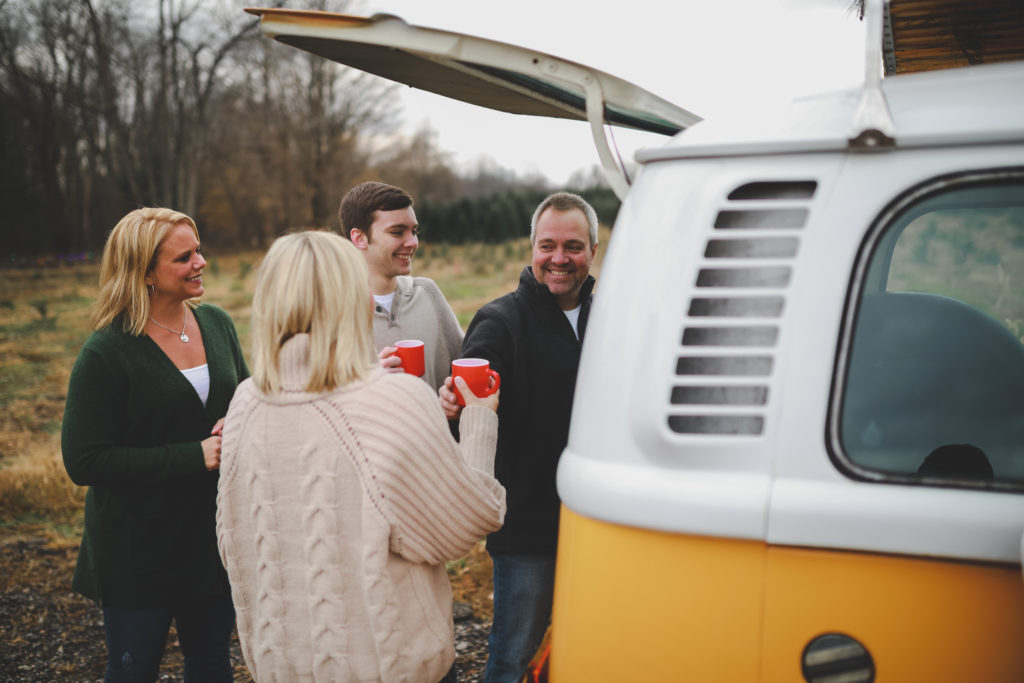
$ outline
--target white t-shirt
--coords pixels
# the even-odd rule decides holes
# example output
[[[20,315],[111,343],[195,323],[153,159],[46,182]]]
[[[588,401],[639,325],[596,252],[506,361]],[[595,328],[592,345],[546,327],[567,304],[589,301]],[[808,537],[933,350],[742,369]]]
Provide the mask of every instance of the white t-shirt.
[[[206,405],[210,388],[210,378],[208,364],[204,364],[192,368],[184,369],[181,371],[187,380],[192,384],[200,398],[204,406]]]
[[[577,338],[579,338],[578,323],[581,307],[580,305],[570,310],[563,311],[570,323]]]
[[[390,293],[385,295],[373,295],[374,300],[382,307],[387,311],[389,311],[392,304],[395,292]]]

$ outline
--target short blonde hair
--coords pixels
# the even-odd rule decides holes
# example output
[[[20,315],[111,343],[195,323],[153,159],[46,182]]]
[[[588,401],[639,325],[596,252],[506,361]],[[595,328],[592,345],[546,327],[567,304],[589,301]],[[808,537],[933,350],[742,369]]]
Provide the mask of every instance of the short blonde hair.
[[[306,333],[310,336],[309,353],[310,378],[304,390],[315,393],[328,391],[366,376],[375,357],[372,339],[372,312],[367,267],[364,258],[354,245],[333,232],[311,230],[285,235],[274,241],[259,267],[253,302],[252,328],[253,380],[261,391],[268,394],[280,391],[279,354],[284,343],[296,334]]]
[[[135,336],[142,336],[150,313],[150,301],[146,289],[145,279],[154,266],[160,246],[170,231],[179,224],[187,224],[192,230],[198,243],[199,235],[194,219],[173,209],[144,207],[130,212],[119,221],[108,236],[102,256],[99,294],[92,311],[91,322],[93,329],[102,329],[120,318],[122,331]],[[199,303],[198,297],[185,301],[192,308]]]

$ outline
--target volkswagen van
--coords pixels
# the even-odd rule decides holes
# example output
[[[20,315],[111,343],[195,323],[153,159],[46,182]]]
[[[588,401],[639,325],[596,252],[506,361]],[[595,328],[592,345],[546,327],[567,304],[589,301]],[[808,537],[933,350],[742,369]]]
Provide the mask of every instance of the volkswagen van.
[[[1022,18],[1015,3],[892,2],[868,4],[866,75],[860,88],[807,97],[748,121],[708,121],[608,74],[523,48],[407,24],[394,16],[359,17],[287,10],[256,10],[267,36],[392,80],[496,109],[588,121],[609,181],[623,199],[604,262],[581,360],[569,441],[557,470],[562,509],[549,675],[553,681],[1024,681],[1024,583],[1021,575],[1024,487],[1024,77]],[[637,153],[639,172],[630,184],[604,136],[605,124],[664,132],[666,143]]]

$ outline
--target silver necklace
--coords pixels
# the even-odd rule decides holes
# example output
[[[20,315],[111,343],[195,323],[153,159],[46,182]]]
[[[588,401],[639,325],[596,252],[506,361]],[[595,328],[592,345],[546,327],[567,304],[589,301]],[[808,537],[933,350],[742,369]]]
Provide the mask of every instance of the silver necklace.
[[[170,331],[178,334],[181,342],[188,343],[190,340],[189,336],[185,334],[185,328],[187,324],[187,316],[188,312],[186,307],[182,330],[180,332],[157,321],[150,316],[149,320],[161,327]]]

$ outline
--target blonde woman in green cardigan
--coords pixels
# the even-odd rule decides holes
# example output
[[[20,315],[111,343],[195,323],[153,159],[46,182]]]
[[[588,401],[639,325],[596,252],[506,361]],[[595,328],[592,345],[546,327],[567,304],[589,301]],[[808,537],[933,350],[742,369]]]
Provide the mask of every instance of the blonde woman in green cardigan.
[[[215,506],[223,419],[237,384],[249,375],[232,320],[222,309],[198,301],[203,292],[203,259],[195,221],[182,213],[162,208],[141,208],[126,215],[110,233],[102,257],[99,294],[91,320],[94,330],[83,346],[71,374],[62,431],[62,450],[66,470],[76,485],[87,486],[85,528],[72,587],[102,606],[108,650],[106,681],[155,681],[170,625],[174,619],[185,659],[185,681],[232,681],[229,646],[234,617],[227,578],[216,551]]]

